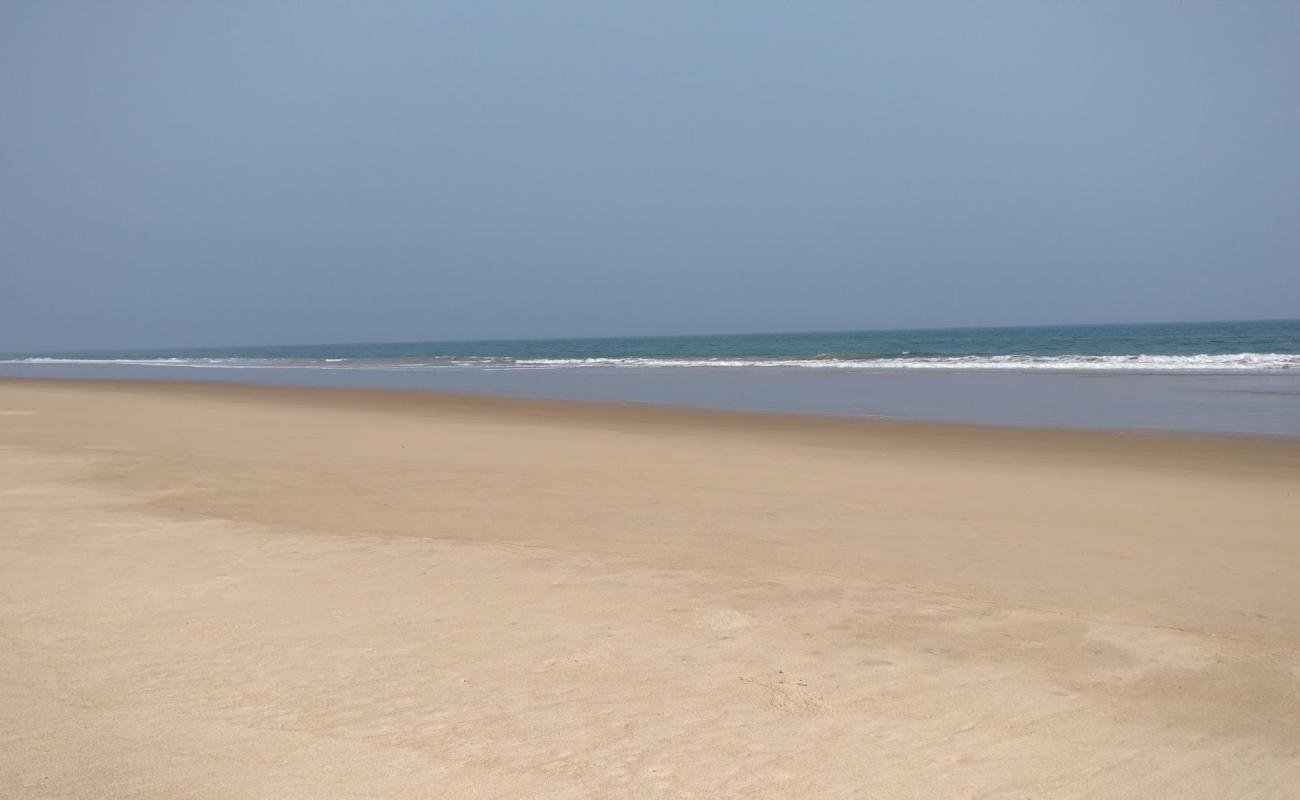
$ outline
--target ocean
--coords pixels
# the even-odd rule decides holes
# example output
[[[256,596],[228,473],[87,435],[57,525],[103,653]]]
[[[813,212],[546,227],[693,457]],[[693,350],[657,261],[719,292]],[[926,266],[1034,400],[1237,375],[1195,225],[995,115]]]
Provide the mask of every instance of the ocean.
[[[225,380],[308,385],[419,389],[726,408],[1003,424],[1192,430],[1206,432],[1300,435],[1300,320],[1270,321],[903,330],[527,340],[337,344],[8,354],[0,359],[0,375],[16,376]]]
[[[939,329],[562,339],[330,344],[82,352],[78,353],[8,355],[2,363],[109,363],[167,365],[192,368],[427,369],[458,367],[549,369],[604,367],[652,367],[866,369],[1122,371],[1253,371],[1300,369],[1300,320],[1285,321]]]

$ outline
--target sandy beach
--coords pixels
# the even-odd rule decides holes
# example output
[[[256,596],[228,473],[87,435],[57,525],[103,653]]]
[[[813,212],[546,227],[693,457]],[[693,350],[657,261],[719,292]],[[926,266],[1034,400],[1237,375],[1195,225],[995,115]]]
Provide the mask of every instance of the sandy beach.
[[[16,798],[719,798],[1279,798],[1300,796],[1300,441],[988,428],[373,391],[218,385],[0,380],[0,796]]]

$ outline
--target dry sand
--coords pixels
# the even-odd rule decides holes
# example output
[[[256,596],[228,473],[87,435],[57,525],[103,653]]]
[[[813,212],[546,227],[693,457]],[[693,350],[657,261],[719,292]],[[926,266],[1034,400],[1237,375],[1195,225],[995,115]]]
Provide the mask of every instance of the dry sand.
[[[868,798],[1277,798],[1300,796],[1300,442],[989,429],[371,392],[252,387],[0,380],[0,796],[7,798],[643,797]]]

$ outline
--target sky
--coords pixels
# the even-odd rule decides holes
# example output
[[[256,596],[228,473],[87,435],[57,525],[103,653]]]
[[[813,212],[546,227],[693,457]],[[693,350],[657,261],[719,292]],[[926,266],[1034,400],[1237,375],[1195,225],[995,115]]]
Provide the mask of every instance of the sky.
[[[0,351],[330,342],[546,337],[1300,317],[1300,4],[1285,2],[600,2],[40,2],[0,3]]]

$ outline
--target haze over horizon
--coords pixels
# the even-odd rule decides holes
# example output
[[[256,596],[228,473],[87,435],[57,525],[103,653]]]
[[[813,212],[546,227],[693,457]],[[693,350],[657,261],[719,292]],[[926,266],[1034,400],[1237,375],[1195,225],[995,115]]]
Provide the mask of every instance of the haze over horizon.
[[[10,3],[0,16],[0,352],[311,343],[497,339],[1293,318],[1300,316],[1300,97],[1300,7],[1195,3],[1161,7],[916,4],[711,7],[571,3],[532,8],[472,4],[188,7],[147,4],[77,7]]]

